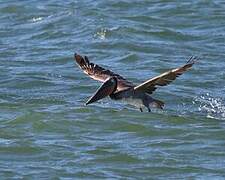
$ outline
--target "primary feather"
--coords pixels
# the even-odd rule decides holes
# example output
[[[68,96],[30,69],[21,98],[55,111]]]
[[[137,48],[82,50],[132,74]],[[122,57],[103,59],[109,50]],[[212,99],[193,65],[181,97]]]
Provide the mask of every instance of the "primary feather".
[[[135,91],[141,91],[145,92],[149,94],[151,94],[156,90],[158,86],[165,86],[169,84],[179,76],[183,74],[186,71],[192,67],[195,62],[196,57],[191,57],[187,63],[183,66],[179,68],[173,69],[150,79],[139,85],[134,88]]]
[[[123,90],[132,87],[134,87],[134,85],[121,76],[109,70],[107,70],[101,67],[96,64],[90,63],[87,57],[85,55],[83,59],[83,57],[77,54],[74,55],[76,61],[80,67],[84,72],[86,74],[95,80],[97,80],[103,82],[107,79],[111,77],[116,77],[117,79],[118,84],[117,87],[117,91]]]

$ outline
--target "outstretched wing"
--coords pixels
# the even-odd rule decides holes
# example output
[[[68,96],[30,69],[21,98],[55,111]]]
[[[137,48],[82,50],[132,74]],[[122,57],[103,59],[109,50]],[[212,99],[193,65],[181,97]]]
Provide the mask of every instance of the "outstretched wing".
[[[166,72],[147,81],[139,85],[134,88],[135,91],[140,91],[145,92],[151,94],[157,89],[157,86],[165,86],[172,82],[174,80],[179,76],[192,67],[195,62],[196,58],[197,57],[191,57],[185,65],[179,68],[174,69]]]
[[[81,56],[75,53],[74,56],[75,59],[77,63],[84,72],[84,73],[88,75],[92,78],[99,81],[104,82],[105,82],[105,80],[111,77],[116,77],[117,79],[117,91],[123,90],[132,87],[134,87],[134,85],[121,76],[112,72],[113,71],[107,70],[101,67],[96,64],[90,63],[87,57],[88,56],[84,56],[84,58]]]

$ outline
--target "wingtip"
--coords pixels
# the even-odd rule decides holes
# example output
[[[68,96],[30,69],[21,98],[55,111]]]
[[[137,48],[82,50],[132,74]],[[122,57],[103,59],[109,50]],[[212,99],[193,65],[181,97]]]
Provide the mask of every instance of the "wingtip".
[[[186,63],[187,64],[194,64],[200,59],[196,56],[191,56]]]
[[[74,58],[77,59],[77,57],[81,56],[79,54],[75,52],[74,54]]]
[[[83,61],[83,57],[80,55],[76,53],[74,53],[74,58],[76,62],[80,65],[81,65]]]

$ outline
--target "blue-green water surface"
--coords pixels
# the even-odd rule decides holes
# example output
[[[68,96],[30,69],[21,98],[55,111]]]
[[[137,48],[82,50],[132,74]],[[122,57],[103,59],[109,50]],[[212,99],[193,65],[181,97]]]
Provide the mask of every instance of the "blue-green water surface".
[[[149,1],[145,0],[107,0],[62,1],[56,0],[42,1],[34,0],[26,1],[0,0],[0,175],[1,179],[130,179],[225,179],[225,173],[225,3],[221,0],[191,0],[187,1],[171,0],[166,1],[160,0]],[[172,84],[158,89],[152,96],[164,101],[166,105],[164,110],[153,109],[151,113],[146,112],[142,113],[137,109],[125,104],[106,99],[89,106],[83,105],[90,95],[99,87],[100,83],[89,78],[76,66],[73,57],[74,52],[88,56],[90,60],[123,76],[137,84],[142,82],[169,69],[181,66],[193,55],[200,57],[196,65],[188,72],[183,75]]]

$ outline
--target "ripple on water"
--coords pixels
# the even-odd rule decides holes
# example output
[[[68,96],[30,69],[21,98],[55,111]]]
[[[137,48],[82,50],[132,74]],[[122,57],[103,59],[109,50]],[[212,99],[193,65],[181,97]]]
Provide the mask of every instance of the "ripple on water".
[[[213,1],[181,1],[177,0],[169,1],[158,0],[152,1],[141,0],[131,1],[127,0],[115,1],[98,0],[76,1],[71,0],[62,2],[58,0],[44,1],[33,0],[29,3],[22,1],[3,0],[0,7],[0,152],[0,179],[58,179],[62,178],[75,179],[80,178],[93,179],[142,179],[146,178],[159,179],[218,179],[224,176],[225,157],[224,146],[225,139],[224,130],[225,111],[224,84],[225,76],[224,71],[225,7],[221,0]],[[83,104],[100,84],[88,78],[74,63],[73,56],[74,52],[89,56],[91,61],[116,72],[135,83],[139,83],[151,77],[183,63],[192,55],[202,55],[203,57],[191,70],[183,75],[169,86],[157,89],[153,96],[166,102],[165,110],[157,110],[153,109],[151,113],[144,112],[140,113],[137,109],[124,104],[105,99],[89,106]]]

